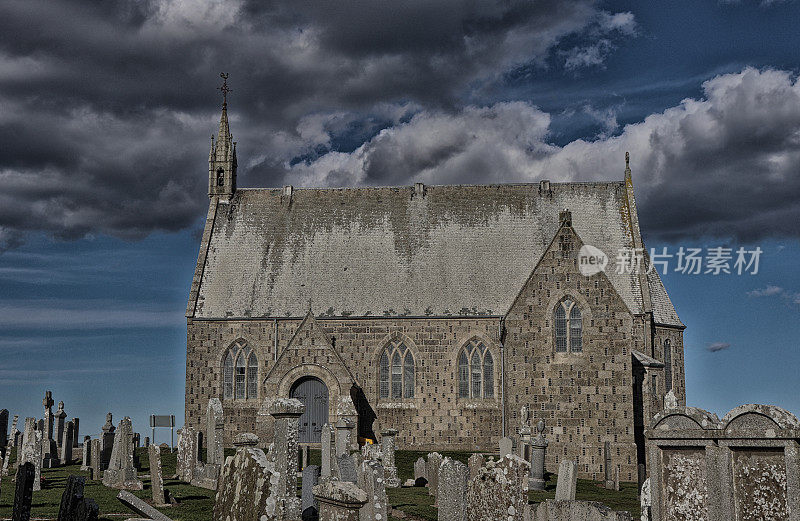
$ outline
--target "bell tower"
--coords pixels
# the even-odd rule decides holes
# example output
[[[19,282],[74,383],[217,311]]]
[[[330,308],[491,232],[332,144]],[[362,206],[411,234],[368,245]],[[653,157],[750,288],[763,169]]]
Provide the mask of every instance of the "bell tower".
[[[220,76],[223,80],[223,84],[219,89],[223,94],[223,102],[218,134],[215,141],[213,134],[209,158],[209,197],[219,196],[220,201],[229,201],[236,190],[236,170],[237,166],[236,149],[236,144],[232,139],[229,127],[227,112],[227,94],[232,90],[227,86],[228,73],[221,73]]]

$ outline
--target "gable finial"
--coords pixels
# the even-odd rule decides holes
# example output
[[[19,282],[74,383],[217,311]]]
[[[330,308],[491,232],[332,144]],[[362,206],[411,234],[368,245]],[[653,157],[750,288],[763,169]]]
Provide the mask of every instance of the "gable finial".
[[[217,89],[223,92],[223,107],[227,106],[227,94],[232,91],[227,84],[227,80],[230,74],[221,72],[220,76],[223,80],[223,85]]]
[[[626,169],[630,168],[629,167],[630,155],[628,151],[626,151],[625,155]]]

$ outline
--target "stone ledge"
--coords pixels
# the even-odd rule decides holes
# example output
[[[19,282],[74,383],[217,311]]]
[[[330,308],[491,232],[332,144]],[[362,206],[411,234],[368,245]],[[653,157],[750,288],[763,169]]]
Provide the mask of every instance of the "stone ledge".
[[[402,409],[415,410],[419,408],[416,402],[396,401],[394,402],[386,402],[378,403],[377,406],[378,409]]]

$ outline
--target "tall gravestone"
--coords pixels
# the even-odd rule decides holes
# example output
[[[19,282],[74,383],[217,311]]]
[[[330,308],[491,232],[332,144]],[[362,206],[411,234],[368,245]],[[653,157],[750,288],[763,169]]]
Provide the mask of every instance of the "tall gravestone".
[[[221,465],[224,463],[224,447],[223,443],[224,429],[224,420],[222,402],[217,398],[213,398],[208,401],[206,419],[206,433],[207,455],[206,461],[208,464]]]
[[[242,442],[238,447],[234,456],[227,458],[222,470],[213,510],[212,519],[230,521],[281,521],[280,507],[282,496],[277,493],[281,477],[275,468],[275,464],[269,460],[262,450],[245,444],[249,442],[243,437]]]
[[[16,477],[16,486],[13,505],[12,517],[12,521],[28,521],[30,518],[33,488],[36,477],[36,472],[32,463],[28,462],[24,462],[18,466]]]
[[[53,400],[51,391],[47,391],[43,400],[44,416],[40,430],[42,441],[42,466],[45,468],[50,468],[55,466],[59,459],[57,444],[53,438],[55,417],[52,411]]]
[[[467,521],[467,492],[469,473],[469,469],[466,465],[446,457],[440,467],[439,480],[438,521]]]
[[[85,436],[83,441],[82,450],[82,457],[81,470],[88,470],[90,463],[90,449],[91,436]]]
[[[380,521],[389,519],[388,511],[389,507],[385,486],[385,477],[383,464],[376,460],[366,460],[362,462],[362,467],[360,488],[365,491],[369,500],[360,511],[360,521]]]
[[[178,477],[181,481],[191,483],[196,465],[196,457],[197,451],[196,446],[197,440],[194,429],[185,426],[178,432],[177,456],[176,469]]]
[[[60,450],[62,446],[63,438],[65,427],[65,419],[67,415],[64,410],[64,402],[59,400],[58,404],[58,408],[55,414],[55,427],[54,438],[56,442],[58,449]]]
[[[301,507],[300,498],[296,497],[296,479],[298,456],[298,420],[305,410],[305,406],[300,400],[292,398],[277,398],[269,408],[269,413],[274,419],[274,444],[275,450],[273,460],[275,464],[275,468],[280,477],[276,492],[281,499],[281,519],[288,521],[300,518],[301,514]]]
[[[102,440],[98,438],[90,440],[89,459],[89,475],[91,480],[100,480],[100,473],[102,469]]]
[[[315,499],[313,493],[313,488],[319,483],[320,475],[320,467],[316,465],[308,465],[303,469],[302,474],[301,504],[302,518],[303,521],[316,521],[319,517],[319,504]]]
[[[100,463],[100,469],[103,470],[107,468],[111,457],[111,453],[113,449],[116,428],[114,426],[112,422],[112,415],[109,411],[106,416],[106,421],[102,428],[101,441],[101,449],[99,461]]]
[[[152,497],[153,501],[156,506],[163,506],[167,504],[167,501],[163,484],[163,480],[160,447],[156,445],[150,445],[148,449],[151,483]]]
[[[562,460],[559,466],[559,471],[557,479],[557,485],[555,495],[555,500],[574,500],[576,494],[577,478],[576,463],[572,460]]]
[[[114,443],[108,467],[104,472],[102,481],[105,486],[112,488],[123,490],[143,490],[143,485],[142,481],[138,479],[133,462],[133,433],[131,421],[129,417],[124,417],[120,422],[115,434]]]
[[[2,465],[0,469],[0,476],[9,476],[9,469],[11,457],[11,447],[7,447],[3,458]]]
[[[398,433],[398,429],[387,429],[381,433],[382,437],[381,442],[381,450],[383,454],[383,461],[386,483],[387,487],[395,488],[400,486],[400,481],[398,477],[397,468],[395,462],[396,438]]]
[[[61,465],[67,465],[71,464],[73,447],[74,429],[74,425],[71,421],[67,422],[63,431],[60,453],[60,461]]]
[[[71,420],[73,424],[74,428],[73,439],[73,448],[78,448],[80,440],[79,435],[79,426],[80,420],[76,417]]]
[[[329,424],[325,422],[321,429],[321,478],[324,479],[330,478],[332,475],[332,430]]]
[[[531,490],[542,491],[546,489],[545,470],[545,460],[546,450],[548,443],[544,436],[545,424],[541,419],[537,424],[536,428],[537,434],[536,438],[531,441],[531,473],[529,481],[529,487]]]
[[[11,430],[10,432],[11,446],[18,447],[18,441],[17,443],[18,436],[17,423],[20,415],[14,415],[12,422]]]
[[[437,497],[438,485],[439,467],[442,461],[442,457],[437,451],[432,453],[429,453],[427,458],[426,473],[428,481],[429,491],[429,495]]]

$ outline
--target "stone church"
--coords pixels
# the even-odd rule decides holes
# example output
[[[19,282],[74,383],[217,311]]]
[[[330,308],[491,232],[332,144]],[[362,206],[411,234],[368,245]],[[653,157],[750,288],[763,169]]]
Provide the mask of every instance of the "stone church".
[[[275,397],[299,397],[307,406],[300,423],[301,443],[319,443],[321,426],[356,414],[359,438],[373,438],[381,429],[398,428],[400,449],[496,451],[500,437],[517,435],[523,405],[529,410],[532,422],[546,421],[547,469],[555,472],[561,459],[577,460],[580,477],[597,478],[603,475],[603,446],[608,441],[622,480],[636,481],[636,464],[645,462],[643,425],[661,409],[665,394],[672,389],[680,405],[685,403],[683,327],[656,271],[611,269],[586,277],[578,269],[577,253],[582,245],[593,245],[612,259],[624,248],[643,248],[629,166],[616,182],[516,184],[345,188],[237,188],[237,158],[225,104],[209,156],[209,207],[187,307],[186,424],[199,430],[204,423],[208,398],[219,397],[224,407],[226,444],[239,432],[254,432],[267,444],[273,428],[266,410]]]

